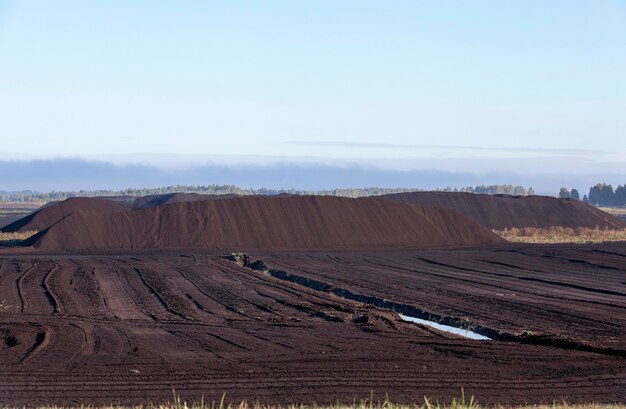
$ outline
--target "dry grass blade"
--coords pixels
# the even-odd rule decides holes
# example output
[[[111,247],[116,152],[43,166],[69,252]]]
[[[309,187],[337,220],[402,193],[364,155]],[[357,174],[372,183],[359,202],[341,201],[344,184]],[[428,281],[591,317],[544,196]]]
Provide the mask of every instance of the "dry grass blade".
[[[165,404],[149,404],[132,406],[114,405],[104,406],[80,405],[80,408],[99,409],[479,409],[483,408],[506,409],[626,409],[626,404],[598,404],[594,403],[582,404],[570,404],[564,401],[555,401],[551,404],[545,405],[503,406],[499,405],[491,406],[482,406],[478,404],[473,395],[467,400],[463,388],[459,398],[453,397],[449,404],[442,404],[425,397],[422,403],[393,403],[386,394],[384,401],[375,400],[373,390],[367,399],[356,401],[350,404],[343,404],[339,403],[332,405],[302,404],[274,405],[265,405],[257,402],[253,403],[243,401],[238,403],[226,402],[226,394],[222,395],[219,401],[206,402],[203,396],[200,402],[192,402],[188,403],[173,389],[173,401]],[[78,407],[67,407],[51,405],[35,406],[36,409],[73,409]],[[0,409],[9,409],[10,407],[4,407],[0,406]]]
[[[173,403],[165,404],[151,404],[131,406],[116,405],[100,406],[83,405],[77,406],[60,406],[50,405],[34,406],[35,409],[123,409],[371,409],[482,409],[561,409],[626,409],[626,405],[620,404],[598,404],[594,403],[582,404],[571,404],[563,402],[556,402],[552,404],[540,405],[512,406],[480,406],[471,398],[468,402],[462,398],[455,399],[449,404],[434,403],[426,397],[423,403],[404,404],[392,403],[387,401],[370,404],[368,399],[350,404],[338,404],[325,406],[319,405],[292,404],[288,405],[264,405],[257,403],[250,403],[245,401],[238,403],[213,402],[209,404],[203,401],[194,403],[181,402],[178,396]],[[0,409],[13,409],[13,407],[5,406]]]
[[[556,226],[546,228],[540,228],[530,227],[505,229],[500,231],[494,230],[494,232],[503,238],[511,242],[522,243],[574,243],[579,244],[588,243],[617,242],[626,241],[626,229],[620,230],[580,228],[575,229],[566,227]]]
[[[17,245],[24,240],[38,233],[37,231],[27,231],[23,232],[0,232],[0,246],[12,246]]]

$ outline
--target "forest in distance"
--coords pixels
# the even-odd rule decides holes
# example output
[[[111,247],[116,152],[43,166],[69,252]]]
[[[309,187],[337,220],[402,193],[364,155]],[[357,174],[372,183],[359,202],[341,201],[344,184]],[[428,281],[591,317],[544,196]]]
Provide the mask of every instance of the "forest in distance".
[[[9,192],[0,190],[0,203],[44,203],[52,201],[58,201],[73,197],[132,196],[139,196],[175,193],[193,193],[204,194],[267,195],[290,194],[303,195],[324,195],[356,198],[417,191],[424,191],[428,189],[412,188],[392,188],[378,187],[356,188],[340,188],[325,190],[308,190],[294,189],[244,188],[234,185],[225,184],[193,185],[179,185],[150,188],[129,188],[121,190],[109,190],[105,189],[95,190],[61,191],[41,192],[28,190]],[[518,196],[526,196],[535,194],[534,188],[507,184],[460,187],[449,187],[433,189],[434,191],[451,192],[462,192],[484,194],[504,194]]]
[[[73,197],[130,196],[141,196],[182,192],[183,193],[214,194],[259,195],[295,194],[300,195],[325,195],[355,198],[416,191],[423,191],[427,189],[413,188],[387,188],[379,187],[357,188],[340,188],[318,191],[294,189],[244,188],[234,185],[227,185],[211,184],[209,185],[179,185],[150,188],[129,188],[121,190],[89,190],[40,192],[28,190],[13,192],[0,191],[0,203],[43,203],[62,200]],[[559,198],[570,198],[580,200],[595,206],[606,207],[621,207],[626,206],[626,183],[615,188],[611,184],[599,183],[590,188],[588,193],[581,197],[579,191],[575,188],[561,187],[559,194]],[[526,196],[535,194],[534,188],[508,184],[459,187],[449,187],[433,189],[434,191],[451,192],[463,192],[481,194],[504,194],[516,196]]]

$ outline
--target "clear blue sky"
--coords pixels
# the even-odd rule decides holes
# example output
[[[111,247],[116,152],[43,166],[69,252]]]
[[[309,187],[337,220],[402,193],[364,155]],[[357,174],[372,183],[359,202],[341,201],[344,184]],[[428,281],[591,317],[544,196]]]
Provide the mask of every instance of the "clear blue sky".
[[[185,155],[259,155],[275,161],[306,157],[361,161],[373,158],[388,167],[424,167],[455,163],[460,170],[487,172],[545,162],[533,158],[546,158],[566,172],[584,172],[588,169],[626,172],[626,1],[432,1],[134,1],[0,1],[0,151],[7,157],[51,157],[62,156],[130,158],[148,154],[175,154],[173,161],[186,162]]]

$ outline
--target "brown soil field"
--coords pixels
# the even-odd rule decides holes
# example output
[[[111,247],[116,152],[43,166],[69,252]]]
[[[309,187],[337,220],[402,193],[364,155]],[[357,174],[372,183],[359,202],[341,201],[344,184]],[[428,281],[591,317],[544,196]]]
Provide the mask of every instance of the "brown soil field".
[[[424,395],[446,401],[462,389],[483,404],[549,403],[562,399],[572,402],[624,402],[626,398],[626,245],[615,244],[557,246],[511,245],[479,249],[290,252],[259,250],[250,255],[250,261],[261,260],[246,267],[224,257],[224,253],[205,250],[176,250],[49,252],[21,249],[0,249],[0,405],[145,403],[170,400],[173,387],[186,400],[218,400],[224,392],[230,400],[269,403],[348,403],[374,395],[400,403],[422,401]],[[491,341],[472,341],[401,320],[389,307],[401,312],[428,314],[446,322],[463,321],[495,339]]]
[[[177,202],[141,210],[126,211],[118,210],[109,201],[88,202],[91,208],[98,206],[112,207],[112,211],[90,211],[76,210],[29,240],[28,244],[41,249],[104,249],[119,248],[123,249],[193,247],[229,249],[233,251],[255,249],[311,249],[334,248],[351,249],[360,248],[481,246],[502,244],[506,242],[491,231],[460,215],[445,209],[433,208],[369,198],[354,199],[326,196],[280,196],[235,197],[227,199]],[[24,225],[32,226],[31,222]]]
[[[626,228],[626,223],[603,211],[578,200],[570,199],[560,199],[544,196],[517,196],[446,192],[410,192],[380,196],[388,199],[407,203],[444,208],[455,211],[480,224],[490,229],[500,230],[509,229],[514,227],[521,228],[535,227],[540,228],[548,228],[556,226],[574,228],[580,228],[621,229]]]
[[[400,403],[420,402],[424,395],[443,402],[463,389],[484,404],[538,404],[556,401],[609,403],[626,401],[626,243],[563,245],[508,244],[486,228],[455,211],[377,198],[354,199],[314,196],[202,197],[198,195],[163,195],[137,199],[73,199],[49,205],[6,229],[16,231],[39,226],[42,231],[27,241],[32,247],[0,249],[0,405],[139,404],[170,401],[173,388],[186,400],[218,400],[225,392],[230,400],[278,404],[319,404],[348,403],[375,395]],[[543,198],[531,201],[505,197],[494,207],[476,207],[506,219],[507,212],[528,211],[544,223],[566,220],[571,224],[594,223],[605,216],[571,201]],[[488,341],[472,340],[401,320],[398,313],[467,328],[492,339]]]

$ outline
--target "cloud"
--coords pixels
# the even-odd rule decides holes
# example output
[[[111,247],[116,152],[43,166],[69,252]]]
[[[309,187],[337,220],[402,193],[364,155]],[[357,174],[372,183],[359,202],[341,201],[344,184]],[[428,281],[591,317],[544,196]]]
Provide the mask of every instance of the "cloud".
[[[600,150],[565,148],[517,148],[495,147],[464,145],[441,145],[384,143],[345,141],[285,141],[289,144],[307,146],[330,147],[362,148],[393,149],[423,149],[434,150],[467,151],[498,152],[525,153],[542,153],[562,155],[589,155],[608,154],[609,152]]]
[[[11,191],[34,190],[38,191],[115,189],[170,186],[181,184],[193,185],[232,184],[247,188],[261,188],[315,190],[338,188],[381,187],[399,187],[429,189],[438,187],[489,184],[509,184],[531,186],[538,192],[557,192],[561,186],[575,187],[582,191],[597,182],[624,183],[623,174],[594,173],[581,175],[569,173],[532,173],[521,174],[503,170],[488,172],[469,172],[434,170],[408,170],[384,169],[356,164],[339,166],[325,164],[308,164],[304,165],[281,163],[270,165],[243,165],[203,164],[174,171],[161,169],[153,165],[142,165],[136,164],[118,165],[103,161],[89,161],[78,159],[59,159],[55,160],[0,161],[0,174],[4,175],[0,183],[0,191]]]
[[[243,165],[201,164],[176,170],[159,168],[148,164],[129,164],[121,165],[103,161],[89,161],[78,159],[58,159],[54,160],[0,161],[0,174],[4,174],[0,190],[9,191],[32,190],[44,191],[55,190],[66,190],[121,189],[129,187],[153,187],[182,184],[197,185],[222,184],[233,184],[243,187],[285,189],[291,188],[307,190],[315,190],[342,187],[393,186],[440,186],[450,180],[457,180],[460,176],[453,173],[434,171],[411,172],[392,170],[385,170],[357,165],[336,166],[317,164],[297,165],[299,164]],[[464,181],[475,182],[477,178],[466,174]]]

